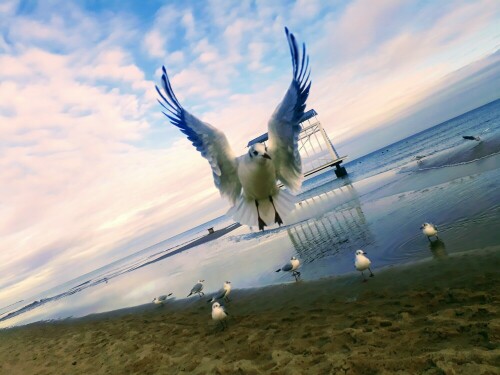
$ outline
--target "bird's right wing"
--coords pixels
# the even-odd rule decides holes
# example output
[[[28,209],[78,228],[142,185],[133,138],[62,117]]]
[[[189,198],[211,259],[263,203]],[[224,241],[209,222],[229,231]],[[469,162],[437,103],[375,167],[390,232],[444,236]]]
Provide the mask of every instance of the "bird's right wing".
[[[161,81],[163,92],[156,85],[156,89],[162,100],[158,100],[165,110],[164,115],[168,117],[171,123],[183,132],[205,159],[207,159],[211,167],[215,185],[223,196],[228,197],[233,205],[240,195],[242,187],[237,174],[237,162],[226,138],[222,132],[207,123],[203,122],[191,114],[182,107],[176,97],[172,89],[165,67],[162,67],[163,72]]]

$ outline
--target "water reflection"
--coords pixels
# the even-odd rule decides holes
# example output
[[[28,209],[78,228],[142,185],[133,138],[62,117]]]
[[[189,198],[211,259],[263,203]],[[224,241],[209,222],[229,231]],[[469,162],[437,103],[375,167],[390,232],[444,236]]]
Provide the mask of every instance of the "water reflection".
[[[445,243],[441,240],[439,239],[435,239],[437,240],[431,241],[430,240],[429,247],[433,256],[436,260],[440,260],[444,259],[448,256]]]
[[[309,263],[325,257],[329,257],[341,252],[352,251],[359,248],[363,248],[374,241],[374,237],[370,230],[356,190],[350,182],[342,187],[332,191],[328,191],[300,202],[296,218],[305,217],[309,219],[297,223],[287,229],[288,236],[297,254],[304,263]]]

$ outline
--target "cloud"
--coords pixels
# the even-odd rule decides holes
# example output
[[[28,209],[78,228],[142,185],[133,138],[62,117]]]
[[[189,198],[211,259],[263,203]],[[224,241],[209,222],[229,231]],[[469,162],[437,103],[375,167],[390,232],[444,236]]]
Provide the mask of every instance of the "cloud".
[[[66,2],[44,2],[18,14],[18,2],[1,2],[0,11],[6,21],[0,25],[0,181],[0,233],[3,249],[0,258],[0,299],[7,302],[55,285],[106,264],[216,216],[228,208],[213,185],[209,165],[176,128],[170,125],[160,112],[153,87],[159,81],[161,64],[166,64],[176,96],[190,112],[224,131],[237,155],[243,153],[248,140],[266,131],[267,121],[291,82],[291,63],[282,27],[288,25],[300,41],[305,41],[310,52],[313,84],[307,107],[316,109],[335,144],[347,145],[350,156],[367,152],[378,131],[385,131],[389,124],[394,137],[405,135],[412,125],[408,122],[396,123],[410,115],[430,126],[434,116],[427,117],[422,113],[434,103],[442,103],[446,87],[455,92],[465,92],[463,88],[484,80],[469,79],[482,69],[466,69],[453,80],[446,79],[455,71],[483,58],[498,48],[498,14],[495,1],[459,2],[447,4],[384,1],[376,4],[359,0],[348,3],[285,1],[258,1],[193,3],[189,8],[173,3],[161,7],[145,4],[142,13],[134,14],[115,7],[111,2],[91,11]],[[491,90],[477,89],[474,104],[491,97]],[[439,116],[454,113],[450,107]]]

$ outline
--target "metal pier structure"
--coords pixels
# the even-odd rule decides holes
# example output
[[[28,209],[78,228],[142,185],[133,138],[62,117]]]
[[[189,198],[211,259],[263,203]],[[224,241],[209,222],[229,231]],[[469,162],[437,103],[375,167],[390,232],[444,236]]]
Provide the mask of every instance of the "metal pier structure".
[[[337,177],[342,177],[347,175],[346,168],[340,165],[348,156],[339,156],[331,141],[328,137],[318,118],[317,112],[313,109],[305,112],[300,122],[302,129],[299,135],[298,144],[303,166],[303,173],[304,177],[308,177],[325,169],[331,167],[335,167],[334,171]],[[249,141],[247,148],[256,143],[265,143],[268,139],[268,134],[266,133]]]

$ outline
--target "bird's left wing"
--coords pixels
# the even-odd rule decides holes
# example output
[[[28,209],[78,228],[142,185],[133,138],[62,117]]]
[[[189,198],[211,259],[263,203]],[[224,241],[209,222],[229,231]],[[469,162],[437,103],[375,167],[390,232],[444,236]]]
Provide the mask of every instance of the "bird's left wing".
[[[293,68],[293,79],[282,101],[275,110],[268,124],[269,142],[270,153],[274,163],[278,176],[282,183],[293,191],[299,190],[301,185],[302,179],[301,161],[298,146],[298,137],[301,130],[300,121],[304,113],[311,83],[309,79],[310,72],[309,65],[309,58],[306,52],[305,44],[302,45],[302,51],[300,51],[294,36],[285,27],[285,30],[291,53]]]
[[[156,89],[162,100],[158,100],[165,110],[163,113],[167,116],[172,124],[180,129],[209,163],[212,170],[215,185],[219,190],[222,195],[227,197],[234,204],[240,195],[241,191],[241,184],[238,178],[237,171],[237,162],[226,138],[223,133],[209,124],[201,121],[183,108],[177,99],[172,89],[165,67],[162,67],[163,72],[161,82],[163,93],[156,85]]]

